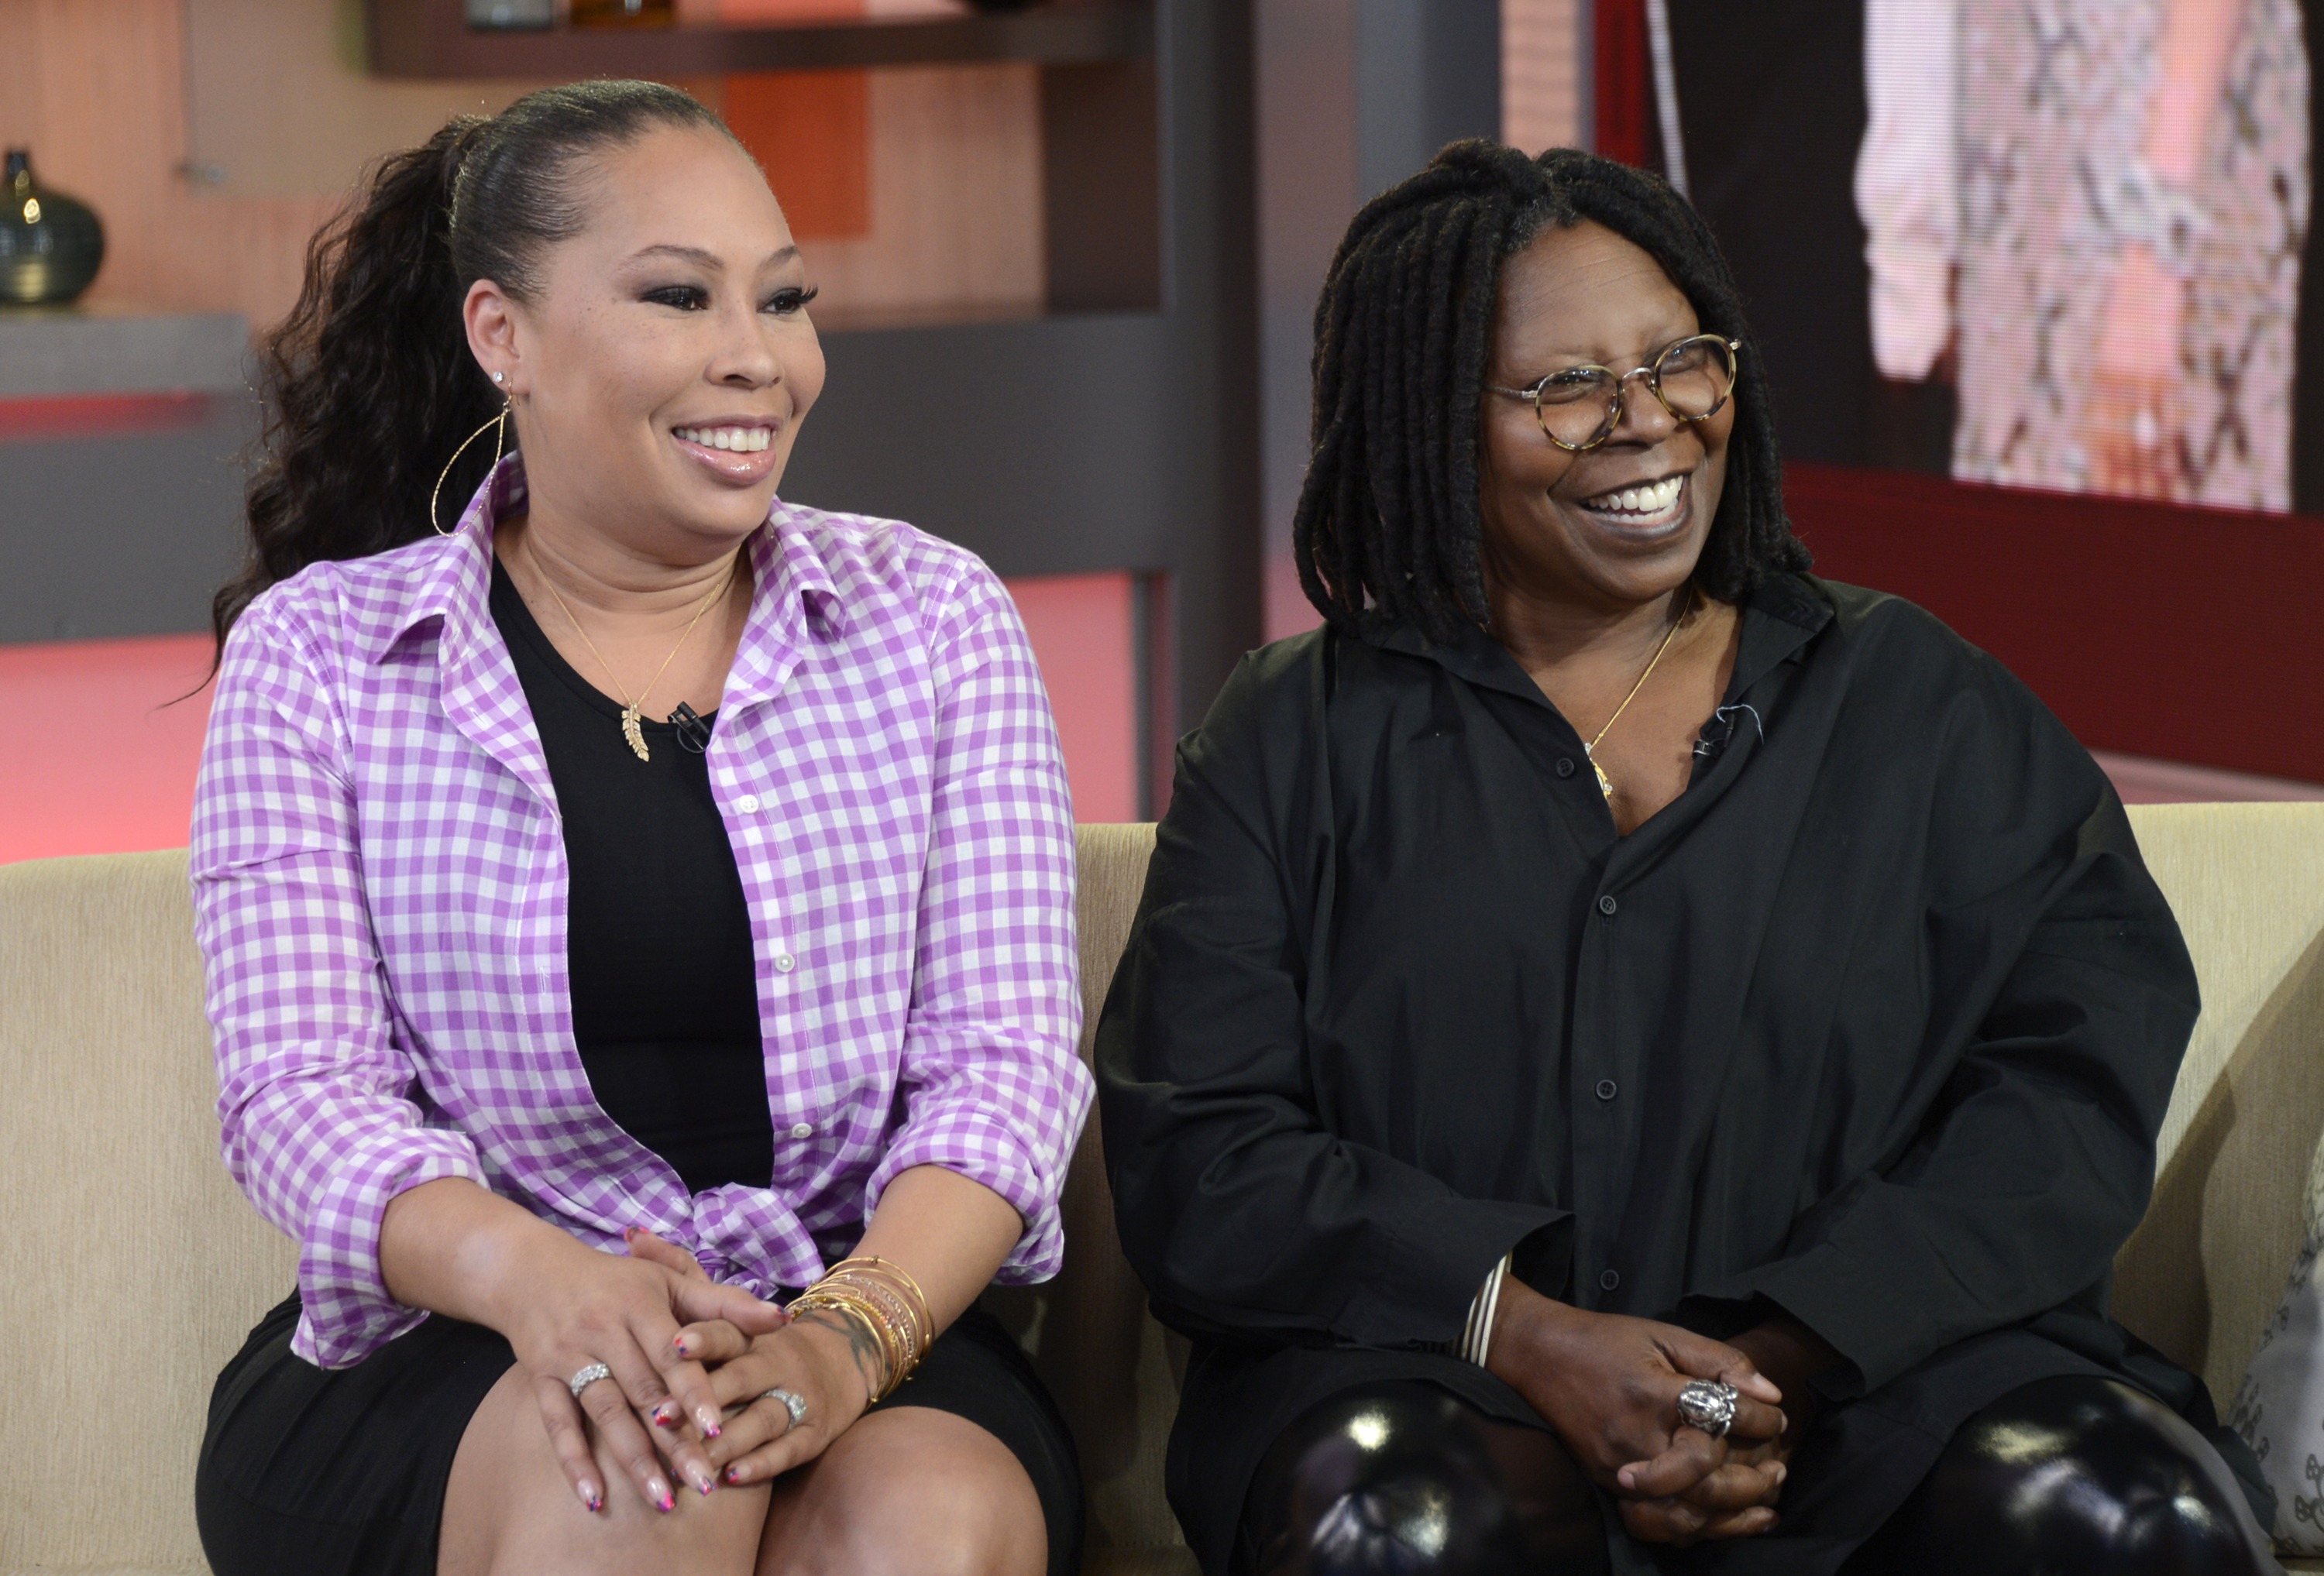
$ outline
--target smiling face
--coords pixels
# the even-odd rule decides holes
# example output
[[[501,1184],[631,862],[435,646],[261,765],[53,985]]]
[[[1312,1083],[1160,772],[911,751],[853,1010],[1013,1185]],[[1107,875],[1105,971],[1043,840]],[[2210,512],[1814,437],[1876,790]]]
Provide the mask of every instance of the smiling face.
[[[1639,377],[1628,379],[1621,422],[1603,444],[1579,454],[1560,448],[1545,436],[1530,401],[1489,392],[1483,397],[1480,469],[1484,567],[1494,594],[1615,613],[1637,608],[1679,587],[1692,574],[1720,502],[1736,407],[1731,399],[1706,420],[1682,423],[1670,416]],[[1551,226],[1502,265],[1487,373],[1488,382],[1517,389],[1578,364],[1597,364],[1620,373],[1649,363],[1665,346],[1702,331],[1693,308],[1649,253],[1601,225],[1586,220],[1572,227]]]
[[[806,305],[811,292],[786,219],[756,165],[728,139],[701,128],[657,128],[632,143],[591,153],[572,176],[587,220],[579,234],[547,247],[536,264],[537,287],[521,301],[488,280],[471,287],[466,310],[471,346],[484,371],[506,376],[536,515],[552,510],[655,560],[697,563],[724,550],[763,521],[802,421],[823,387],[825,363]]]

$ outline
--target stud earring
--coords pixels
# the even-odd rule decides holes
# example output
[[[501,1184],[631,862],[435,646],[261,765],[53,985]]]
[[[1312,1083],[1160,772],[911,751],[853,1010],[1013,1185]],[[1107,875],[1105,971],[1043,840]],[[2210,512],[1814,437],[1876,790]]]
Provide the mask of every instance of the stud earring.
[[[505,373],[496,372],[492,374],[493,382],[497,384],[504,382],[505,379]]]

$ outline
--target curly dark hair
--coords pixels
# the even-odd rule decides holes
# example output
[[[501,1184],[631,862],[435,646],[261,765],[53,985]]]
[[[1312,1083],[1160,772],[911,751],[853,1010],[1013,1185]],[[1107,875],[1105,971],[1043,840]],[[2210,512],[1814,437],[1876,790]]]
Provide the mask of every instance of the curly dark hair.
[[[1330,623],[1350,631],[1404,622],[1441,644],[1486,622],[1478,460],[1482,392],[1501,263],[1550,226],[1595,220],[1649,253],[1692,304],[1705,330],[1744,343],[1725,490],[1693,577],[1703,592],[1733,602],[1771,573],[1807,568],[1811,559],[1787,522],[1766,386],[1732,277],[1703,219],[1660,178],[1574,149],[1553,149],[1536,159],[1486,139],[1450,143],[1424,171],[1372,200],[1356,216],[1332,263],[1316,311],[1311,462],[1294,520],[1295,553],[1304,591]]]
[[[665,126],[699,127],[731,135],[715,112],[680,90],[654,82],[597,80],[551,88],[523,96],[496,115],[456,117],[422,146],[388,156],[371,170],[356,199],[309,242],[300,298],[260,351],[265,420],[245,498],[251,551],[244,567],[212,600],[212,623],[218,653],[234,622],[262,591],[315,562],[370,556],[429,534],[429,497],[455,447],[503,406],[467,347],[461,313],[469,286],[488,278],[521,301],[536,293],[540,250],[581,230],[587,218],[576,166],[584,156]],[[492,452],[476,444],[444,481],[446,497],[465,501],[482,480]]]

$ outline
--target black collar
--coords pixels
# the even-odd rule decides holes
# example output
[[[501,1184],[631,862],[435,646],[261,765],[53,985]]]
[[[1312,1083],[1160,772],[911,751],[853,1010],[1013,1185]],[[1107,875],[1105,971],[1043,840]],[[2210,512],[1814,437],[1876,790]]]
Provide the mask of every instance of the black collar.
[[[1727,698],[1733,701],[1784,662],[1804,660],[1807,646],[1834,620],[1835,609],[1818,581],[1805,575],[1785,573],[1770,576],[1742,599],[1742,631]],[[1368,644],[1433,661],[1464,681],[1546,706],[1547,699],[1508,649],[1480,628],[1465,629],[1452,643],[1434,643],[1408,622],[1385,620],[1361,635]]]

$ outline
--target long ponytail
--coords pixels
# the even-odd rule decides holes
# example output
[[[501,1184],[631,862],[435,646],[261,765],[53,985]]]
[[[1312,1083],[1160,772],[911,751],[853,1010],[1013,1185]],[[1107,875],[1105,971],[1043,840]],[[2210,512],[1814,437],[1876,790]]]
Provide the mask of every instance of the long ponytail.
[[[212,600],[213,631],[220,652],[233,622],[262,591],[315,562],[370,556],[429,534],[429,497],[456,444],[499,410],[502,401],[468,351],[461,313],[466,291],[477,279],[490,278],[520,300],[536,293],[540,250],[579,232],[587,220],[571,167],[586,152],[629,142],[658,125],[726,130],[713,111],[674,88],[640,81],[592,81],[544,89],[524,97],[493,117],[457,117],[420,147],[389,156],[374,167],[356,201],[312,239],[298,304],[263,342],[260,359],[265,416],[258,460],[245,492],[251,551],[244,567]],[[444,498],[465,502],[482,481],[493,451],[475,444],[444,479]]]

